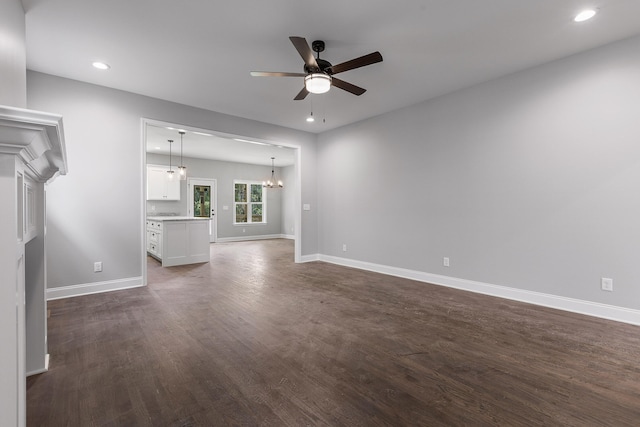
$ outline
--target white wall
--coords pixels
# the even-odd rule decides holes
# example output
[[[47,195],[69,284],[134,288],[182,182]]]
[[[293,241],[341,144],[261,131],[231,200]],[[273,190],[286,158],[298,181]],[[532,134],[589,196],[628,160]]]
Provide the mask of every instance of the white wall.
[[[22,108],[26,108],[26,48],[25,17],[23,8],[20,0],[1,0],[0,6],[0,104]]]
[[[318,168],[323,172],[323,185],[318,188],[320,250],[321,254],[458,278],[640,310],[640,109],[640,37],[636,37],[480,85],[320,135],[318,141]],[[600,277],[614,278],[614,293],[600,291]],[[450,257],[451,267],[443,267],[444,256]],[[348,252],[341,251],[343,243],[348,244]]]
[[[2,264],[3,268],[0,280],[0,360],[0,425],[7,426],[24,425],[23,413],[18,413],[25,408],[19,404],[24,401],[24,396],[19,396],[24,380],[19,378],[24,366],[17,358],[24,352],[16,350],[19,342],[16,296],[17,266],[13,261],[9,271],[4,270],[8,262]],[[0,5],[0,104],[23,108],[26,107],[26,63],[25,40],[25,17],[20,0],[1,0]],[[0,216],[5,226],[0,227],[0,256],[3,260],[15,260],[19,256],[16,252],[17,244],[15,233],[16,213],[15,199],[5,201],[0,209]],[[0,194],[13,196],[15,192],[15,175],[16,161],[13,155],[0,155]]]
[[[142,275],[141,254],[143,246],[143,211],[141,121],[142,117],[286,144],[301,146],[302,202],[315,204],[316,196],[315,173],[315,135],[249,120],[39,73],[28,71],[28,107],[63,114],[69,169],[68,175],[53,182],[48,189],[48,288],[81,285],[110,281],[134,281]],[[302,215],[301,255],[317,253],[316,216]],[[93,273],[94,261],[103,261],[103,273]]]

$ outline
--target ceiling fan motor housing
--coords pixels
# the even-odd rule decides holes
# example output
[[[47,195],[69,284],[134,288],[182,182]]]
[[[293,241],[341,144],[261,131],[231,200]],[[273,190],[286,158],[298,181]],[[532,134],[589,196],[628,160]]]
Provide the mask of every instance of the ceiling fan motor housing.
[[[330,62],[323,59],[317,58],[316,61],[319,67],[319,70],[312,67],[310,67],[305,64],[304,67],[304,71],[307,73],[312,73],[320,71],[326,74],[333,74],[330,72],[330,68],[332,65]]]
[[[320,71],[326,74],[331,74],[330,70],[329,70],[332,65],[329,61],[319,58],[319,53],[325,51],[325,42],[321,40],[316,40],[311,43],[312,50],[318,54],[316,60],[317,65],[318,63],[319,69],[314,69],[313,67],[309,67],[305,63],[304,70],[307,73],[312,73]]]

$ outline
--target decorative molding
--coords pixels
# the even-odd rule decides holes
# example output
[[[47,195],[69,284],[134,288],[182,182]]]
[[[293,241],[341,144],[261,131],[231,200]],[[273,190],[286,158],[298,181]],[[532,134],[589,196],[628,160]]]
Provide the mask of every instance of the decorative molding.
[[[537,292],[513,288],[429,273],[354,260],[320,254],[318,260],[330,263],[418,281],[458,289],[498,297],[532,304],[606,319],[640,326],[640,311],[626,308]]]
[[[45,182],[59,173],[63,175],[67,173],[66,154],[63,131],[62,116],[55,114],[0,105],[0,153],[7,154],[12,154],[20,158],[24,163],[29,174],[38,181]]]
[[[93,294],[134,288],[145,286],[141,277],[135,277],[131,278],[128,278],[110,281],[98,282],[83,284],[60,287],[50,288],[46,290],[46,297],[47,301]]]

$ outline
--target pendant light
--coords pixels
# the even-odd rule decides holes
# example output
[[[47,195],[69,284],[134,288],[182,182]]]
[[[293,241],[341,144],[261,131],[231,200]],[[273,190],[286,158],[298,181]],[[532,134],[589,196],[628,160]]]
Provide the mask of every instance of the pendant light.
[[[275,157],[271,157],[272,163],[272,167],[271,176],[269,180],[265,181],[263,181],[263,187],[270,188],[282,188],[284,183],[280,180],[276,181],[275,179],[274,168],[274,163]]]
[[[170,148],[170,162],[169,169],[167,172],[167,179],[169,180],[173,180],[174,175],[174,171],[172,169],[172,146],[173,140],[168,140]]]
[[[306,117],[306,122],[311,123],[313,123],[315,120],[313,116],[313,99],[310,99],[311,107],[310,115]]]
[[[183,136],[185,133],[185,131],[179,131],[180,137],[181,138],[180,143],[180,166],[178,167],[179,173],[179,179],[182,180],[186,180],[187,178],[187,170],[186,166],[183,165]]]

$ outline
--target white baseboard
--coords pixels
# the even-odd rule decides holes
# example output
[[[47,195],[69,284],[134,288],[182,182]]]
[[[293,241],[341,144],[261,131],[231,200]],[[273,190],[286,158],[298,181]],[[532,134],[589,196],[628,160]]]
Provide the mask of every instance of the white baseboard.
[[[98,282],[60,287],[46,289],[47,300],[53,300],[99,293],[127,289],[134,288],[143,286],[143,281],[142,277],[135,277],[131,278],[128,278],[110,281]]]
[[[273,234],[271,235],[266,235],[246,236],[219,238],[216,239],[216,242],[220,243],[237,242],[245,241],[262,240],[276,239],[285,238],[289,238],[288,235],[280,234]]]
[[[519,289],[462,279],[383,265],[331,256],[325,255],[319,255],[318,260],[326,262],[418,281],[513,300],[606,319],[640,326],[640,311],[631,309],[537,292]]]
[[[322,259],[321,258],[320,254],[313,254],[309,255],[305,255],[300,257],[299,263],[303,263],[316,261],[320,261]],[[329,262],[331,261],[326,261]]]
[[[45,359],[44,368],[31,371],[27,372],[26,375],[28,377],[34,375],[40,374],[48,371],[49,363],[49,355],[48,352],[45,356]]]

